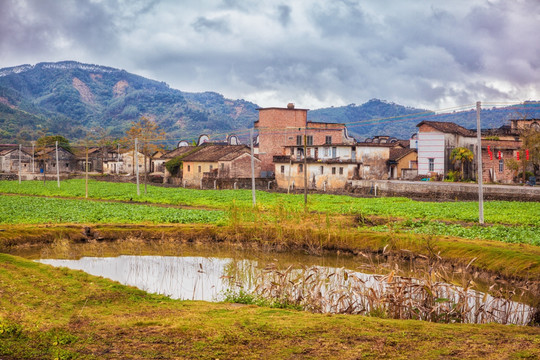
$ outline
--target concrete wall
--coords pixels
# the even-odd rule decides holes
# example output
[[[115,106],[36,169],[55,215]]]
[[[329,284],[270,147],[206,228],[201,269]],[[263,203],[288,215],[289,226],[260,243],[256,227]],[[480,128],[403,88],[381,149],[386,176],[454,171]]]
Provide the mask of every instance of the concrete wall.
[[[423,182],[380,180],[353,180],[349,181],[348,190],[354,193],[374,196],[376,191],[377,196],[400,196],[412,198],[417,198],[433,200],[478,200],[478,185],[474,184],[466,184],[443,182]],[[505,200],[528,201],[540,201],[540,186],[531,187],[529,186],[483,185],[484,200]]]
[[[346,186],[348,180],[352,178],[356,165],[348,163],[326,163],[308,163],[308,189],[327,190],[343,190]],[[292,168],[288,163],[280,163],[276,164],[275,178],[278,188],[282,189],[286,189],[290,186],[291,188],[300,189],[304,189],[304,172],[299,172],[299,167],[305,164],[296,162],[292,164]]]

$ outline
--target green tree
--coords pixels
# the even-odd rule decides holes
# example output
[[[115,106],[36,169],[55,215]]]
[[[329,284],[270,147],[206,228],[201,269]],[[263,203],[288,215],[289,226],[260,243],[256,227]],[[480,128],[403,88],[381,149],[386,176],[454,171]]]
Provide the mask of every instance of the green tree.
[[[523,130],[520,135],[523,142],[522,149],[520,154],[524,161],[523,166],[524,168],[523,170],[524,178],[526,173],[525,168],[529,163],[532,167],[533,172],[535,176],[540,175],[540,127],[537,126],[533,127],[532,126],[527,129]],[[529,153],[529,161],[526,160],[526,153],[527,149]],[[528,164],[525,164],[526,161]],[[525,182],[525,178],[523,179]]]
[[[454,164],[459,161],[461,172],[460,172],[462,180],[464,177],[464,165],[473,161],[474,155],[472,151],[467,148],[463,147],[458,147],[453,149],[450,155],[450,158],[453,164]]]
[[[71,152],[72,151],[71,146],[69,140],[64,137],[60,135],[50,135],[48,136],[43,136],[38,139],[36,143],[36,147],[44,148],[48,146],[53,146],[57,143],[55,142],[58,141],[58,146],[59,146]]]

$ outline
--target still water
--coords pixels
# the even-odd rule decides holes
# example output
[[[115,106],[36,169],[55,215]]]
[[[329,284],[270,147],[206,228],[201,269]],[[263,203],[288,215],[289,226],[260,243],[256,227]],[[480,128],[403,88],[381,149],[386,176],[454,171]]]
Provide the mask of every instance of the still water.
[[[92,275],[101,276],[153,293],[162,294],[175,299],[190,300],[221,301],[227,290],[236,292],[241,289],[267,299],[278,299],[283,302],[300,305],[307,310],[317,312],[369,314],[382,310],[393,318],[414,318],[435,321],[479,323],[491,322],[519,324],[524,325],[530,321],[534,309],[525,304],[496,297],[481,292],[440,281],[430,274],[421,278],[399,275],[395,270],[387,271],[382,275],[358,271],[362,264],[355,260],[343,261],[335,258],[322,264],[313,263],[314,259],[302,262],[293,262],[286,256],[286,261],[280,260],[278,254],[266,254],[258,259],[251,251],[250,257],[239,257],[237,252],[232,257],[194,256],[125,255],[110,257],[87,256],[76,259],[42,259],[36,260],[45,264],[84,271]]]

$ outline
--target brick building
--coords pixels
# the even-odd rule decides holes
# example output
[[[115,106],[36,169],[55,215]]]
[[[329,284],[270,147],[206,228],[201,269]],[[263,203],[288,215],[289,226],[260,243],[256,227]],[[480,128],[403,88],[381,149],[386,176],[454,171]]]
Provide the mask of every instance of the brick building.
[[[516,159],[517,151],[522,147],[522,141],[496,140],[482,140],[482,156],[483,182],[490,183],[512,183],[516,174],[514,170],[508,168],[507,163],[508,159]]]
[[[267,108],[259,108],[259,118],[254,125],[259,134],[258,139],[258,155],[261,161],[261,171],[265,174],[272,174],[274,171],[274,166],[273,157],[286,155],[286,147],[291,146],[304,147],[304,137],[306,137],[306,146],[320,145],[345,144],[354,144],[354,139],[348,136],[346,128],[344,124],[313,122],[307,120],[307,109],[296,109],[293,104],[288,104],[287,108],[279,108],[275,107]]]

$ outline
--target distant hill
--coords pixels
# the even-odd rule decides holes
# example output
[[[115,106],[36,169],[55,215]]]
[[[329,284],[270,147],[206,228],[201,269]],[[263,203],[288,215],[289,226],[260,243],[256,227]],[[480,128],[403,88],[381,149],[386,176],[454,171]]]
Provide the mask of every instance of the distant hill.
[[[388,135],[403,139],[407,139],[418,130],[416,125],[424,120],[439,121],[450,121],[470,129],[476,129],[476,110],[437,114],[429,110],[407,107],[377,99],[373,99],[359,106],[353,104],[341,107],[334,107],[315,110],[308,112],[308,119],[315,121],[346,123],[350,133],[359,140],[378,135]],[[527,102],[523,104],[499,108],[488,108],[482,107],[481,114],[481,128],[486,129],[498,128],[508,123],[508,119],[523,118],[540,118],[540,102]]]
[[[224,133],[220,138],[225,138],[227,132],[250,127],[258,116],[256,104],[242,100],[229,100],[219,94],[211,92],[199,93],[188,93],[172,89],[165,83],[152,80],[120,70],[108,67],[67,61],[55,63],[43,63],[0,69],[0,141],[13,139],[30,140],[33,132],[39,127],[72,139],[84,137],[85,129],[98,126],[109,130],[113,136],[121,137],[132,122],[144,115],[153,119],[167,132],[168,136],[183,139],[193,138],[202,133]]]
[[[193,139],[204,132],[210,134],[211,139],[224,140],[227,133],[237,133],[252,126],[258,118],[257,104],[242,100],[231,100],[216,92],[190,93],[170,88],[166,83],[152,80],[114,68],[68,61],[53,63],[42,63],[0,69],[0,142],[30,141],[45,133],[62,135],[73,141],[84,137],[87,129],[98,126],[107,129],[113,137],[122,137],[132,121],[144,116],[151,118],[174,139]],[[353,136],[360,140],[377,135],[387,135],[408,139],[416,130],[416,124],[423,120],[453,121],[467,128],[476,128],[476,115],[474,111],[445,114],[436,114],[427,110],[408,107],[375,98],[363,104],[312,110],[308,112],[308,120],[345,123]],[[482,128],[498,128],[510,118],[520,117],[524,114],[540,118],[538,103],[528,103],[523,105],[501,109],[482,109]]]

